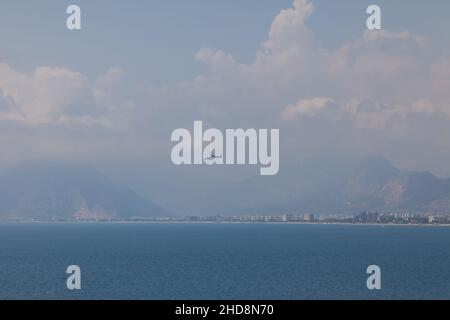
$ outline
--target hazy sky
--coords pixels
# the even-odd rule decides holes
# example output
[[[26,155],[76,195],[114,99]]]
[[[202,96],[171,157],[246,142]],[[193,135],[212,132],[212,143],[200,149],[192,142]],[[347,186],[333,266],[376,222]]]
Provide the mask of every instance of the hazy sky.
[[[38,1],[4,0],[0,5],[1,37],[3,41],[0,51],[0,58],[19,70],[31,71],[38,66],[61,66],[79,71],[91,77],[96,77],[112,66],[121,66],[134,78],[153,84],[189,79],[201,72],[201,66],[192,58],[203,45],[219,49],[231,54],[240,62],[252,62],[261,43],[267,38],[267,34],[274,17],[283,9],[290,8],[292,0],[227,1],[195,0],[184,1],[144,0],[120,1],[92,0],[70,1],[42,0]],[[433,47],[450,49],[450,41],[446,38],[450,25],[448,18],[450,3],[445,0],[422,1],[416,0],[390,0],[386,1],[350,0],[333,1],[327,0],[315,0],[316,12],[307,20],[308,24],[324,47],[337,47],[361,35],[365,27],[365,10],[369,4],[378,3],[383,9],[383,27],[391,31],[408,31],[424,35],[433,41]],[[74,3],[80,5],[83,11],[83,32],[69,33],[65,27],[65,8]]]
[[[257,169],[227,168],[177,168],[170,163],[170,133],[176,128],[192,126],[193,120],[203,120],[208,126],[220,128],[280,128],[282,170],[295,167],[301,159],[322,154],[355,156],[382,155],[403,168],[431,171],[441,176],[450,176],[450,22],[448,18],[450,2],[446,0],[421,1],[401,0],[379,1],[281,0],[227,1],[196,0],[186,1],[48,1],[3,0],[0,4],[0,141],[0,170],[34,159],[74,161],[95,165],[120,181],[133,186],[145,195],[164,190],[163,205],[170,202],[169,188],[184,184],[188,185],[201,179],[235,179],[256,174]],[[383,31],[366,31],[366,7],[373,2],[381,6]],[[68,31],[65,25],[66,7],[74,2],[82,8],[82,31]]]

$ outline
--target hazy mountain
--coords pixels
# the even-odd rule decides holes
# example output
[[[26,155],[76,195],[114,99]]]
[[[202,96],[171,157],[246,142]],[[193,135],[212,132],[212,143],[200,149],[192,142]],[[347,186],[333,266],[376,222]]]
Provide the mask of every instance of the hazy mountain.
[[[444,214],[450,214],[450,179],[441,179],[428,172],[418,172],[401,170],[395,167],[388,161],[381,157],[371,157],[359,161],[330,158],[322,158],[310,159],[273,177],[256,177],[245,182],[240,186],[234,186],[232,191],[227,192],[239,200],[234,201],[235,206],[230,211],[241,213],[268,214],[287,212],[295,213],[308,212],[320,214],[353,214],[365,211],[373,211],[392,212],[396,211],[425,212]]]
[[[46,164],[36,164],[17,167],[0,178],[0,218],[30,218],[39,220],[72,219],[78,220],[91,219],[126,218],[137,217],[166,216],[167,212],[163,209],[141,197],[129,189],[112,184],[105,176],[93,170],[82,167],[48,163]]]
[[[385,210],[408,209],[412,211],[423,211],[446,214],[450,214],[450,206],[442,204],[448,203],[450,192],[450,179],[441,179],[436,177],[429,172],[402,171],[394,167],[386,160],[382,158],[370,158],[361,162],[360,166],[354,171],[347,181],[345,187],[345,194],[349,205],[355,208],[369,208]]]
[[[400,170],[381,157],[372,157],[359,161],[329,157],[323,157],[306,160],[290,169],[283,167],[278,175],[271,177],[256,176],[240,183],[215,183],[198,191],[194,187],[190,188],[191,194],[201,194],[205,201],[188,207],[195,214],[213,215],[218,214],[270,214],[310,212],[316,214],[354,214],[366,211],[396,212],[394,211],[427,212],[438,214],[450,214],[450,179],[441,179],[428,172],[419,172]],[[39,220],[68,219],[98,219],[167,216],[167,211],[148,201],[129,189],[112,184],[107,178],[93,170],[81,167],[56,164],[35,164],[19,167],[0,177],[0,218],[33,218]]]

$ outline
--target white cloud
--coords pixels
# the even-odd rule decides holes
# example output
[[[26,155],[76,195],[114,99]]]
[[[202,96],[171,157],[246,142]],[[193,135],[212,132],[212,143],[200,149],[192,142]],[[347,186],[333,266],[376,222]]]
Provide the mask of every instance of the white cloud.
[[[4,63],[0,65],[0,89],[4,96],[11,100],[14,107],[9,109],[9,112],[3,116],[12,119],[21,120],[32,123],[41,123],[50,122],[58,119],[67,107],[81,98],[86,94],[87,79],[79,73],[62,68],[56,68],[40,67],[35,70],[33,74],[25,74],[16,71]]]
[[[335,102],[333,100],[328,98],[316,97],[317,98],[300,100],[296,105],[291,105],[287,107],[283,110],[282,115],[283,119],[288,120],[293,120],[298,116],[305,115],[310,116],[315,115],[323,111],[326,107],[330,106]]]
[[[305,23],[308,17],[313,13],[315,9],[312,3],[307,0],[294,0],[291,8],[283,10],[276,16],[271,26],[268,38],[262,45],[263,49],[269,50],[275,52],[285,50],[293,47],[294,46],[304,46],[311,42],[313,37],[312,32],[306,27]]]
[[[309,0],[294,0],[291,8],[281,11],[273,20],[267,38],[256,53],[256,58],[251,63],[240,63],[230,53],[210,48],[201,48],[195,56],[196,60],[205,65],[206,72],[190,80],[158,87],[152,87],[140,95],[130,94],[124,88],[124,71],[113,67],[97,79],[91,80],[78,72],[60,68],[39,68],[31,74],[16,71],[6,64],[0,64],[0,121],[20,121],[30,124],[57,124],[62,126],[83,125],[120,129],[134,137],[128,145],[143,149],[151,142],[165,148],[172,129],[191,125],[194,119],[215,127],[280,127],[292,153],[303,156],[332,145],[348,152],[367,152],[393,156],[398,160],[410,160],[411,156],[402,156],[398,146],[405,146],[404,154],[413,152],[417,159],[426,157],[421,149],[441,151],[444,146],[436,144],[436,133],[447,134],[444,123],[450,124],[450,57],[432,50],[432,45],[423,37],[408,32],[362,31],[361,36],[335,49],[322,48],[306,24],[307,20],[316,10]],[[439,127],[431,125],[439,118]],[[446,148],[450,151],[450,142],[446,142]],[[306,140],[298,137],[314,137]],[[123,144],[116,147],[122,151]]]
[[[78,72],[63,68],[38,67],[30,74],[18,72],[3,62],[0,66],[0,96],[3,102],[0,111],[0,120],[7,121],[17,121],[32,124],[81,123],[103,125],[113,127],[123,125],[128,113],[134,106],[132,101],[123,96],[123,91],[121,87],[122,70],[118,68],[112,68],[93,83],[85,76]]]

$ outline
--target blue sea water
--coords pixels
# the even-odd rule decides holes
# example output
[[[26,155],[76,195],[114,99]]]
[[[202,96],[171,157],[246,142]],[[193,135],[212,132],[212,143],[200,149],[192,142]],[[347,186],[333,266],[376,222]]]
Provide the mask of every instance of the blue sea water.
[[[181,224],[172,223],[150,224],[0,224],[0,299],[450,299],[450,228],[438,227],[418,227],[275,224]],[[366,267],[372,264],[380,265],[382,272],[382,291],[369,291],[366,287]],[[81,266],[82,291],[69,291],[66,287],[66,267],[73,264]]]

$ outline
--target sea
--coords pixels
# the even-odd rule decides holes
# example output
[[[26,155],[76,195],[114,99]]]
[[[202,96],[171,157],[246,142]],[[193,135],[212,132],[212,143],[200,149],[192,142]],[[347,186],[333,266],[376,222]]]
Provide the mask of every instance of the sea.
[[[392,226],[298,224],[182,223],[29,223],[0,223],[0,299],[137,299],[141,300],[242,299],[248,300],[361,299],[450,299],[450,227]],[[67,290],[66,280],[70,276],[66,271],[71,264],[81,268],[81,290]],[[372,264],[381,268],[381,290],[367,289],[367,268]]]

